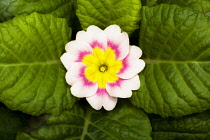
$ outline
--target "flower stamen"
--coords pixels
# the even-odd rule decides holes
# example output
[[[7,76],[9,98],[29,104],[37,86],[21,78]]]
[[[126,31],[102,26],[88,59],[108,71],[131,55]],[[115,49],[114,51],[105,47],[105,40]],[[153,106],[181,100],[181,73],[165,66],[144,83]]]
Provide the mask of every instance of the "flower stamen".
[[[101,65],[99,68],[99,71],[103,73],[107,71],[108,69],[109,68],[105,65]]]

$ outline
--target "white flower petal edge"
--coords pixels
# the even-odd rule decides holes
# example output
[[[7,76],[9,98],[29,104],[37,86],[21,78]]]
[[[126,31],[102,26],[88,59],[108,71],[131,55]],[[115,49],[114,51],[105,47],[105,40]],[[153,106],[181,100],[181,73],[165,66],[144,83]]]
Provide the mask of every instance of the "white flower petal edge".
[[[113,110],[116,105],[117,101],[117,98],[109,96],[109,95],[106,91],[105,89],[98,89],[97,93],[94,95],[90,97],[87,97],[86,99],[93,108],[97,110],[100,110],[102,107],[103,106],[105,110],[109,110],[107,111]]]
[[[102,98],[104,98],[103,101],[103,105],[104,109],[109,111],[112,110],[113,110],[117,103],[118,98],[114,97],[111,97],[108,93],[107,95]]]
[[[110,96],[114,97],[127,98],[131,97],[132,95],[132,91],[130,90],[135,90],[139,89],[140,85],[140,82],[138,74],[137,76],[136,74],[133,78],[129,79],[120,79],[114,83],[107,83],[106,88],[106,89]]]
[[[81,81],[80,73],[80,69],[85,66],[83,63],[74,63],[72,66],[67,72],[65,77],[68,84],[71,85],[74,83],[79,82],[77,81]]]
[[[70,88],[72,95],[73,95],[80,98],[93,96],[96,92],[98,87],[97,84],[96,84],[89,86],[84,86],[84,84],[80,82],[76,82],[78,83],[73,84],[71,88]]]
[[[92,48],[96,47],[96,46],[104,50],[106,50],[107,46],[107,38],[104,32],[105,31],[103,31],[99,28],[96,26],[92,25],[88,27],[86,32],[84,31],[79,31],[76,36],[76,40],[81,41],[83,41],[89,43]]]
[[[143,60],[139,59],[141,57],[142,53],[141,49],[136,46],[130,46],[130,51],[128,55],[127,55],[125,59],[122,60],[123,66],[123,67],[117,75],[121,78],[123,79],[127,79],[131,78],[135,75],[142,71],[143,70],[145,66],[145,62]]]
[[[111,25],[107,27],[104,31],[107,37],[108,45],[110,47],[114,50],[115,50],[116,58],[117,60],[121,60],[125,58],[128,55],[129,51],[129,38],[127,33],[126,32],[122,32],[121,34],[121,30],[119,26],[117,25]]]
[[[68,70],[70,67],[75,61],[73,61],[77,59],[76,58],[68,53],[64,53],[60,58],[61,61],[66,69]]]
[[[74,40],[66,44],[65,49],[67,52],[68,53],[72,55],[77,55],[77,53],[84,52],[84,51],[91,52],[92,52],[92,50],[91,46],[87,43],[83,41],[80,41]]]
[[[87,43],[79,41],[75,41],[77,40],[73,41],[72,41],[66,44],[65,48],[67,52],[62,55],[61,58],[60,58],[63,64],[67,70],[68,70],[73,63],[77,62],[81,62],[84,56],[88,54],[92,54],[92,50],[91,46]]]
[[[83,63],[74,63],[67,72],[66,75],[66,80],[69,85],[72,85],[71,89],[70,89],[72,94],[77,97],[87,97],[91,96],[95,94],[98,88],[98,86],[96,82],[92,82],[88,81],[84,75],[84,71],[86,67]]]

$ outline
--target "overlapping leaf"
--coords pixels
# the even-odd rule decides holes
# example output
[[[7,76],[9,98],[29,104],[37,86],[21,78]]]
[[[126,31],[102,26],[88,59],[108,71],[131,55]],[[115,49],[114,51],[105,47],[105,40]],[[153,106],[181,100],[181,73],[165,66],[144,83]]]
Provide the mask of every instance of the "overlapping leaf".
[[[206,140],[210,139],[210,111],[207,111],[200,114],[195,114],[190,116],[182,117],[177,119],[171,118],[164,118],[158,117],[152,118],[152,124],[153,130],[152,134],[153,140]]]
[[[20,132],[27,126],[28,120],[28,116],[19,112],[14,112],[8,109],[3,107],[0,104],[0,136],[1,140],[14,140],[16,138],[16,134],[19,132]]]
[[[210,108],[210,33],[210,21],[208,17],[198,11],[180,8],[179,6],[171,5],[160,5],[152,8],[144,7],[142,15],[142,21],[140,39],[140,47],[142,48],[144,55],[144,59],[146,62],[146,69],[140,74],[141,84],[139,91],[135,92],[131,100],[133,104],[144,109],[146,112],[159,114],[162,116],[171,116],[178,117],[194,113],[201,112]]]
[[[44,116],[44,118],[40,118],[46,123],[38,128],[34,129],[33,127],[28,129],[28,132],[23,132],[18,134],[17,139],[18,140],[28,139],[32,139],[53,140],[74,139],[77,140],[120,140],[151,140],[150,134],[151,130],[150,122],[146,114],[142,110],[132,106],[124,101],[123,103],[119,104],[116,109],[110,112],[105,111],[101,110],[102,111],[96,111],[86,106],[85,109],[81,108],[81,104],[79,105],[75,105],[71,110],[62,112],[62,114],[58,116]]]
[[[143,6],[152,6],[156,5],[157,0],[141,0]]]
[[[174,4],[178,5],[182,7],[186,7],[201,11],[202,12],[207,13],[205,12],[210,12],[210,1],[208,0],[157,0],[157,3],[160,4],[164,3],[167,4]]]
[[[55,16],[55,17],[64,18],[66,19],[69,25],[72,24],[71,22],[75,15],[75,12],[76,0],[33,0],[0,0],[0,22],[3,22],[9,20],[14,17],[17,16],[24,15],[28,15],[34,12],[40,13],[43,14],[51,14]]]
[[[91,25],[95,25],[103,29],[110,25],[115,24],[119,25],[122,29],[123,30],[131,34],[134,30],[139,28],[140,14],[141,4],[140,0],[89,0],[78,0],[77,3],[78,6],[77,15],[80,21],[82,28],[85,29],[89,26]]]
[[[65,109],[72,107],[75,100],[70,93],[69,88],[65,81],[65,70],[60,61],[60,57],[64,51],[65,44],[70,40],[71,31],[64,19],[56,18],[50,15],[42,15],[35,13],[27,17],[21,16],[7,22],[0,24],[0,101],[4,103],[8,107],[13,110],[19,110],[26,113],[34,115],[39,115],[45,113],[52,113],[56,114]]]

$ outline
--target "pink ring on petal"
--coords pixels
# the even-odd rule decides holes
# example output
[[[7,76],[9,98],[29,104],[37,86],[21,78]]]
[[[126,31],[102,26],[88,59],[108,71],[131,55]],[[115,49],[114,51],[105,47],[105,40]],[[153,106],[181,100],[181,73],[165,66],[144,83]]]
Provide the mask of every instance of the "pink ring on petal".
[[[123,79],[127,79],[131,78],[135,75],[143,70],[145,66],[145,62],[142,60],[138,58],[142,55],[142,51],[138,47],[134,46],[130,46],[130,51],[128,55],[122,60],[122,64],[123,66],[117,75],[121,78]]]
[[[92,48],[99,47],[97,48],[104,49],[103,45],[99,42],[95,40],[96,41],[91,42],[90,45]]]
[[[92,54],[92,50],[91,46],[87,43],[75,40],[73,41],[72,41],[66,44],[65,48],[67,52],[62,55],[61,58],[62,62],[64,62],[63,64],[67,66],[68,67],[69,67],[75,62],[82,62],[83,57],[86,55]],[[70,64],[67,64],[68,60]]]
[[[114,97],[127,98],[131,97],[132,93],[131,89],[132,90],[136,90],[140,87],[140,83],[139,76],[137,75],[132,78],[130,79],[118,79],[116,82],[112,83],[107,83],[106,88],[106,89],[110,96]]]
[[[94,82],[88,81],[88,80],[85,76],[84,72],[86,68],[86,66],[82,63],[75,63],[68,71],[66,75],[66,80],[69,85],[72,85],[71,90],[72,94],[77,97],[87,97],[91,96],[95,94],[98,88],[98,86],[96,82]]]
[[[82,41],[86,42],[92,46],[90,47],[94,47],[92,48],[97,47],[94,45],[99,45],[98,47],[104,50],[106,50],[107,46],[107,39],[106,35],[103,30],[102,30],[96,26],[92,25],[88,27],[86,32],[84,31],[79,31],[76,36],[76,40]]]
[[[125,58],[128,55],[129,51],[129,38],[127,33],[126,32],[122,32],[121,34],[121,30],[119,26],[115,25],[111,25],[107,27],[104,31],[107,37],[108,45],[108,47],[110,47],[115,50],[116,58],[117,60],[121,60]]]
[[[108,42],[108,46],[113,50],[114,50],[116,58],[116,59],[119,58],[120,54],[119,45],[114,43],[115,42],[109,41]]]
[[[82,61],[84,57],[84,56],[92,54],[90,52],[86,51],[82,51],[78,53],[78,58],[74,61],[77,62],[82,62]]]

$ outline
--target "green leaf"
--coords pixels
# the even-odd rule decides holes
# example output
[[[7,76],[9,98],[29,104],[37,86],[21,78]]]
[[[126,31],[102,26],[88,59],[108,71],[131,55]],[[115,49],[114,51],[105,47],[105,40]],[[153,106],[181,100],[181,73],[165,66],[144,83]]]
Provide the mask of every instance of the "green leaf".
[[[14,112],[6,108],[2,107],[0,107],[0,136],[1,140],[13,140],[17,137],[16,136],[17,133],[22,131],[27,125],[28,120],[28,116],[20,112]]]
[[[209,140],[210,138],[210,111],[206,111],[206,112],[199,114],[195,114],[190,116],[182,117],[177,119],[171,118],[165,118],[157,117],[152,119],[151,121],[153,130],[152,134],[153,140]]]
[[[152,6],[156,5],[157,0],[141,0],[143,6]]]
[[[108,112],[104,110],[96,111],[91,108],[86,104],[85,109],[81,108],[81,104],[75,106],[70,110],[62,112],[59,116],[49,116],[47,115],[40,119],[46,124],[36,129],[31,128],[29,132],[23,132],[18,134],[17,140],[30,139],[39,140],[37,139],[48,140],[63,140],[63,139],[91,140],[140,140],[138,139],[145,140],[151,140],[150,134],[151,132],[151,127],[150,122],[146,114],[142,110],[132,106],[131,104],[124,101],[124,102],[120,104],[112,111]]]
[[[33,0],[0,0],[0,22],[3,22],[11,19],[15,16],[25,15],[29,15],[34,12],[40,13],[43,14],[51,14],[55,16],[55,17],[64,18],[66,19],[69,25],[73,24],[71,22],[75,15],[75,8],[76,0]]]
[[[145,7],[143,8],[142,17],[143,17],[142,21],[140,37],[140,46],[144,54],[143,58],[146,62],[146,66],[143,72],[140,74],[141,86],[139,90],[133,94],[131,100],[133,104],[144,109],[146,112],[158,114],[165,117],[169,116],[178,117],[190,114],[204,111],[210,108],[210,53],[210,19],[204,14],[194,10],[184,9],[174,5],[161,5],[151,8]]]
[[[178,5],[182,7],[188,7],[193,9],[198,10],[204,13],[209,12],[210,10],[210,1],[208,0],[157,0],[157,3],[160,4],[174,4]]]
[[[18,110],[33,115],[39,115],[45,113],[52,113],[57,114],[63,110],[71,107],[75,101],[75,98],[70,93],[69,87],[66,85],[65,76],[66,71],[60,61],[60,57],[64,51],[65,44],[69,41],[70,37],[71,31],[64,19],[56,18],[50,15],[42,15],[34,13],[29,16],[24,17],[24,16],[17,17],[12,20],[0,24],[0,95],[0,101],[4,103],[9,108],[13,110]]]
[[[84,30],[89,26],[91,25],[95,25],[103,29],[110,25],[115,24],[119,25],[122,29],[123,30],[131,34],[134,30],[139,28],[140,15],[140,11],[142,6],[140,0],[89,0],[78,0],[77,5],[78,5],[77,14],[78,17],[80,21],[81,25]]]

